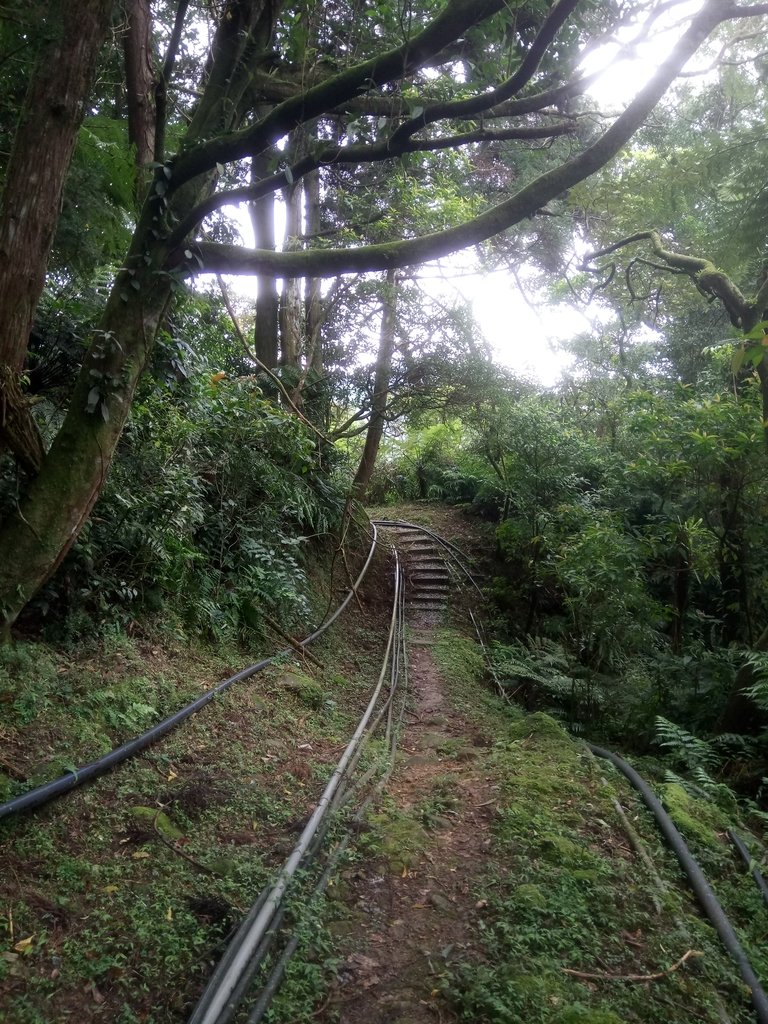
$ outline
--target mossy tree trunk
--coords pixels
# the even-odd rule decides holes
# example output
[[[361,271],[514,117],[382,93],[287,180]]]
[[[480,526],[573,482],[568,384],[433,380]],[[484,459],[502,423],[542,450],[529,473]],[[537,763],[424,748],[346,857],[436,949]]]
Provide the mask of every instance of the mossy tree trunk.
[[[321,336],[325,313],[322,297],[321,279],[314,277],[307,280],[305,308],[306,328],[306,356],[307,366],[318,378],[324,371]],[[321,206],[320,181],[318,172],[314,171],[305,178],[305,202],[306,232],[310,246],[314,237],[319,235],[321,228]]]
[[[279,328],[278,324],[279,300],[276,278],[263,275],[258,278],[255,314],[254,341],[254,350],[259,360],[270,369],[274,369],[278,364],[279,352]],[[249,206],[256,247],[269,251],[275,251],[276,245],[275,220],[275,194],[270,192]],[[263,153],[251,160],[251,179],[255,183],[269,175],[268,161]]]
[[[302,310],[301,278],[292,276],[283,279],[280,300],[280,365],[298,370],[302,343]],[[286,251],[297,251],[300,247],[302,195],[303,191],[302,183],[298,182],[284,189],[284,197],[286,216],[285,241],[284,247]],[[293,395],[294,401],[299,396]],[[297,383],[293,380],[292,387]]]
[[[127,22],[122,41],[124,50],[129,143],[134,146],[137,169],[136,182],[136,195],[140,199],[152,176],[151,167],[155,155],[156,127],[155,93],[157,84],[152,52],[152,19],[149,0],[131,0],[126,5],[126,16]]]
[[[41,466],[14,514],[4,520],[0,534],[0,631],[6,636],[22,608],[59,566],[87,520],[102,489],[138,383],[179,280],[172,268],[175,259],[164,237],[163,226],[184,215],[210,192],[215,174],[201,174],[166,201],[167,175],[161,168],[145,201],[128,255],[112,289],[99,328],[95,331],[75,386],[64,422]],[[248,77],[236,75],[243,54],[258,31],[260,19],[272,17],[263,0],[252,0],[232,5],[238,16],[222,19],[214,45],[215,55],[204,95],[189,130],[188,141],[237,127],[246,99]]]

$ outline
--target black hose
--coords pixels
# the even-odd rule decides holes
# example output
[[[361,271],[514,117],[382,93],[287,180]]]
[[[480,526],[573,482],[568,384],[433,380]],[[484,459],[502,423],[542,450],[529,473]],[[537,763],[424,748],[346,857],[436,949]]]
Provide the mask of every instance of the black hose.
[[[95,760],[49,782],[34,788],[19,796],[0,804],[0,820],[23,811],[38,807],[103,774],[113,767],[144,750],[191,716],[199,711],[231,686],[252,676],[282,657],[292,653],[294,649],[289,647],[244,669],[218,684],[189,704],[133,739],[112,750]],[[371,563],[377,542],[376,529],[374,525],[372,543],[365,563],[357,579],[343,601],[327,620],[305,639],[299,641],[298,646],[303,648],[315,640],[327,630],[345,609],[355,594]]]
[[[221,693],[235,683],[250,677],[274,661],[276,657],[289,653],[289,648],[278,655],[263,660],[245,669],[217,685],[190,704],[168,717],[137,737],[110,751],[96,760],[78,768],[67,774],[31,790],[0,805],[0,819],[42,805],[88,781],[103,774],[112,767],[133,756],[152,744],[176,726],[200,710]]]
[[[597,756],[611,761],[625,776],[641,795],[646,805],[654,816],[663,834],[689,879],[691,886],[703,909],[737,966],[744,981],[750,989],[752,1001],[760,1024],[768,1024],[768,998],[748,959],[730,922],[708,883],[702,871],[673,822],[651,789],[638,773],[622,758],[610,751],[588,743],[588,748]],[[481,591],[473,577],[461,560],[467,557],[457,547],[426,528],[404,521],[376,519],[374,523],[381,526],[417,530],[428,535],[453,553],[454,559],[476,588]],[[765,881],[755,868],[757,882],[765,899],[768,891]],[[743,857],[750,863],[748,852],[739,849],[739,840],[731,834],[732,840]]]
[[[736,848],[739,854],[746,865],[761,893],[764,902],[768,907],[768,884],[753,859],[748,849],[741,838],[730,828],[727,833],[731,841]]]
[[[753,1004],[759,1024],[768,1024],[768,998],[748,959],[728,918],[709,885],[699,865],[694,859],[680,833],[652,790],[637,772],[622,758],[610,751],[588,743],[588,747],[596,756],[607,759],[619,769],[639,793],[656,820],[668,844],[675,854],[703,910],[720,937],[737,966],[744,981],[750,989]]]
[[[286,969],[300,942],[299,932],[294,931],[280,957],[275,964],[247,1020],[247,1024],[260,1024],[282,982]],[[399,729],[401,725],[405,704],[403,699],[397,726],[389,739],[388,767],[370,794],[358,809],[352,820],[360,822],[377,793],[381,791],[388,780],[394,767]],[[330,854],[325,868],[310,899],[314,899],[323,894],[340,859],[347,847],[352,833],[347,833]],[[404,635],[401,629],[402,651],[404,673],[407,677],[407,657],[404,641]],[[352,789],[349,796],[353,795],[358,786],[362,786],[366,780],[365,775]],[[401,597],[401,615],[404,616],[404,601]],[[371,733],[375,732],[376,724],[371,729]],[[372,768],[366,775],[370,775]]]
[[[258,913],[250,912],[247,921],[229,945],[189,1020],[189,1024],[219,1024],[230,1017],[248,986],[264,954],[272,943],[278,920],[282,919],[284,896],[299,869],[311,862],[311,852],[325,834],[337,793],[347,786],[349,769],[361,744],[365,742],[375,706],[379,699],[397,631],[397,619],[401,605],[402,573],[395,551],[395,594],[384,661],[378,681],[363,715],[320,799],[303,830],[298,842],[286,861],[266,898],[262,894]]]

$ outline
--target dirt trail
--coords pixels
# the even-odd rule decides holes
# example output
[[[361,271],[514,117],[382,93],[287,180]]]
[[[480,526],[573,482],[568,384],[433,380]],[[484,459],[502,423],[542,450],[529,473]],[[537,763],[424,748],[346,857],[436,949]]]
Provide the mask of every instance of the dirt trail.
[[[342,949],[348,953],[320,1020],[342,1024],[417,1024],[454,1019],[437,992],[440,969],[447,956],[472,945],[473,924],[480,910],[473,895],[473,881],[483,869],[490,844],[490,824],[494,816],[496,787],[475,762],[486,741],[451,704],[430,648],[431,631],[422,625],[421,635],[410,646],[410,704],[400,748],[402,758],[386,792],[396,808],[387,815],[394,824],[380,856],[376,850],[346,878],[345,899],[349,917],[344,926]],[[406,849],[416,833],[418,841]]]

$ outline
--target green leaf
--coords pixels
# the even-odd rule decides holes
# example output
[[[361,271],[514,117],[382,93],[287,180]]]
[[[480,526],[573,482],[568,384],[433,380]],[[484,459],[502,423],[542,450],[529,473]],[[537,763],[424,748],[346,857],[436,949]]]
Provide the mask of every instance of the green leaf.
[[[761,363],[765,355],[766,349],[762,344],[750,346],[746,353],[748,360],[756,367]]]
[[[761,321],[747,333],[743,336],[747,340],[752,340],[756,341],[761,340],[766,333],[768,333],[768,321]]]

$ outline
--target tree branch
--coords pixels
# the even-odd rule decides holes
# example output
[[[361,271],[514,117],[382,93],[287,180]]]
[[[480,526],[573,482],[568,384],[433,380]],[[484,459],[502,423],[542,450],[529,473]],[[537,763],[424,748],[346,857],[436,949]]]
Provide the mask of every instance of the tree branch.
[[[577,3],[566,4],[562,2],[551,13],[550,17],[544,24],[521,66],[513,76],[496,89],[463,101],[450,101],[429,106],[419,116],[403,124],[393,135],[393,141],[401,133],[410,134],[417,129],[439,120],[458,117],[470,117],[481,113],[485,119],[514,116],[541,111],[546,107],[558,104],[583,92],[604,73],[600,70],[520,99],[512,99],[530,80],[538,67],[545,52]],[[679,4],[682,0],[672,0],[659,5],[649,16],[636,36],[621,47],[617,56],[636,47],[639,42],[648,37],[655,22],[666,10]],[[593,50],[607,42],[604,36],[592,42],[588,49]]]
[[[419,33],[398,48],[354,66],[280,104],[254,125],[204,142],[178,157],[168,189],[176,189],[194,177],[212,169],[219,163],[226,163],[253,155],[273,144],[297,126],[334,109],[346,100],[375,87],[388,83],[417,68],[469,28],[503,9],[505,0],[451,0],[441,13]]]
[[[757,4],[744,7],[739,7],[733,3],[729,12],[723,14],[723,20],[732,20],[745,17],[762,16],[768,14],[768,4]]]
[[[417,131],[438,120],[461,117],[472,117],[516,95],[532,78],[548,48],[567,19],[579,4],[580,0],[560,0],[552,10],[542,26],[518,69],[510,78],[495,89],[469,99],[431,105],[418,116],[405,121],[392,135],[390,142],[395,145],[402,138],[408,138]]]
[[[755,295],[753,305],[758,315],[763,318],[768,307],[768,274]]]
[[[697,77],[707,74],[719,66],[740,66],[747,63],[750,63],[762,54],[755,55],[740,61],[725,61],[723,59],[728,49],[740,42],[744,42],[762,35],[762,33],[756,31],[749,33],[744,33],[724,42],[718,53],[707,67],[693,71],[682,71],[678,77],[682,78]]]
[[[351,166],[397,158],[407,153],[432,152],[483,142],[549,139],[574,133],[575,129],[570,120],[549,125],[492,130],[482,128],[452,136],[429,140],[402,139],[393,147],[391,140],[353,146],[330,146],[304,158],[287,169],[262,179],[254,185],[243,186],[210,196],[187,215],[172,232],[167,241],[169,250],[175,250],[205,218],[223,206],[247,201],[254,202],[265,195],[284,187],[288,178],[294,183],[322,166]]]
[[[609,128],[587,149],[558,167],[546,172],[505,201],[464,224],[417,238],[344,250],[314,250],[276,253],[205,242],[197,247],[206,271],[288,277],[323,276],[374,271],[430,261],[483,241],[533,215],[550,201],[606,164],[634,134],[696,49],[723,18],[721,0],[707,0],[654,76]],[[188,263],[179,268],[188,274],[195,273],[198,268]]]
[[[644,975],[634,974],[617,975],[604,973],[595,973],[578,971],[574,969],[562,968],[563,972],[569,975],[580,979],[602,981],[614,981],[614,980],[639,983],[644,983],[663,979],[676,971],[691,958],[705,955],[700,951],[690,949],[683,956],[670,967],[659,972]]]
[[[706,258],[677,253],[665,248],[658,231],[648,230],[633,234],[587,256],[581,268],[589,271],[589,265],[593,260],[609,254],[635,242],[645,240],[649,241],[656,256],[663,261],[664,269],[689,275],[701,292],[707,296],[719,299],[723,304],[733,325],[749,331],[755,310],[755,303],[750,303],[731,279],[710,260]]]
[[[240,342],[248,357],[275,385],[297,417],[322,441],[328,444],[332,444],[331,440],[314,426],[295,404],[279,378],[274,372],[261,361],[250,347],[240,326],[229,296],[228,290],[222,276],[217,274],[217,279],[224,303]]]
[[[190,0],[179,0],[174,23],[164,62],[155,86],[155,115],[156,119],[154,157],[155,161],[161,163],[165,158],[165,143],[167,123],[167,89],[171,79],[173,68],[180,45],[184,23]]]

